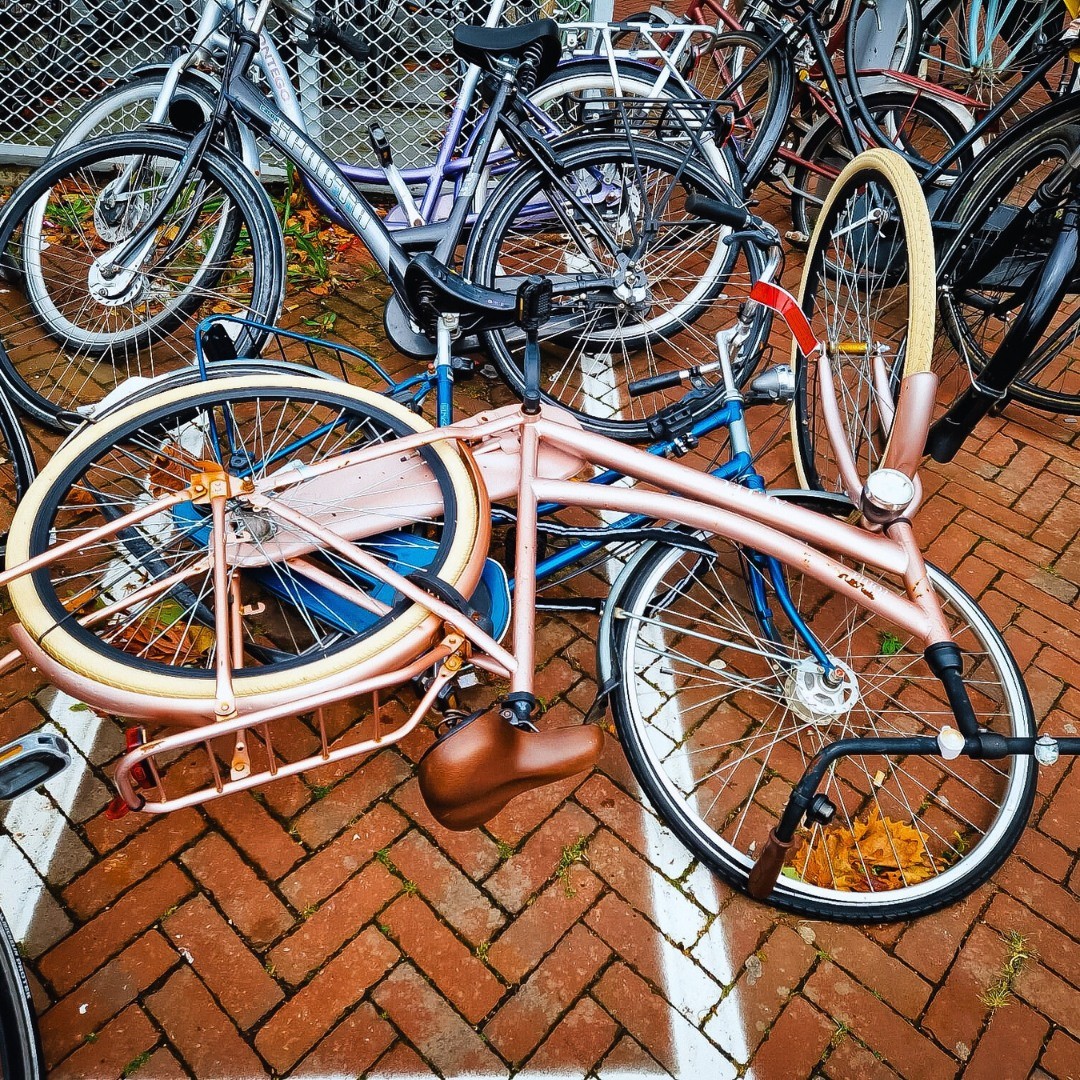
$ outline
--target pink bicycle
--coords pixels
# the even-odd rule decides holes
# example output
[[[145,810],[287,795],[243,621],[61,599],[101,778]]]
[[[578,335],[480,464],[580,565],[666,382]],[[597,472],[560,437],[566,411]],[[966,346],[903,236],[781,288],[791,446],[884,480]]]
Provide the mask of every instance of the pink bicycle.
[[[610,696],[621,742],[655,810],[704,863],[737,887],[793,910],[854,921],[909,917],[962,897],[1001,865],[1021,831],[1033,796],[1036,741],[1029,698],[1004,642],[968,595],[922,559],[910,520],[935,380],[929,369],[933,300],[928,215],[906,164],[875,150],[848,165],[818,224],[801,303],[766,279],[750,295],[782,314],[814,368],[829,443],[862,519],[851,523],[852,501],[804,492],[771,497],[752,468],[741,486],[586,431],[569,413],[540,404],[537,335],[551,292],[543,278],[524,281],[513,304],[419,257],[402,285],[430,319],[446,365],[453,333],[518,325],[527,339],[524,402],[434,429],[395,401],[342,383],[293,375],[233,376],[180,386],[123,405],[73,436],[52,459],[15,515],[4,574],[20,623],[12,631],[21,654],[60,687],[103,712],[178,729],[132,745],[115,772],[117,788],[130,806],[160,813],[380,749],[407,736],[467,667],[508,683],[495,708],[445,714],[442,732],[419,765],[421,789],[436,818],[454,829],[482,824],[519,792],[592,766],[601,750],[601,729],[588,725],[536,732],[534,609],[538,514],[550,505],[648,515],[673,527],[651,530],[615,586],[601,622],[601,701]],[[513,618],[494,618],[500,575],[487,556],[493,501],[517,500]],[[863,391],[840,384],[840,356],[866,355],[881,378],[859,414],[856,442],[836,401]],[[690,384],[719,369],[728,403],[740,403],[730,366],[749,334],[748,316],[717,335],[718,358],[681,373]],[[742,210],[718,203],[696,207],[761,245],[776,246],[776,232]],[[343,733],[329,727],[326,707],[364,694],[371,706]],[[599,467],[637,479],[634,489],[580,481]],[[746,424],[733,406],[730,451],[750,456]],[[385,695],[418,677],[425,687],[413,707]]]

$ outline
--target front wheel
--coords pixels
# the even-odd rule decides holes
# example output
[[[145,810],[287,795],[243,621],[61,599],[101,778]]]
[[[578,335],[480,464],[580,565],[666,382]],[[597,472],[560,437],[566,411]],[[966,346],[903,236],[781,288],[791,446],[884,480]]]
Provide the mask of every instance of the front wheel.
[[[792,365],[796,373],[796,397],[790,414],[798,475],[804,487],[858,497],[866,477],[882,464],[892,436],[893,406],[905,376],[928,370],[932,359],[935,308],[933,239],[926,204],[912,170],[896,153],[880,149],[864,152],[846,166],[829,192],[819,216],[804,267],[799,299],[820,348],[808,358],[794,346]],[[833,389],[824,388],[821,366],[827,362]],[[858,477],[845,476],[844,462],[850,456]]]
[[[687,199],[693,192],[741,206],[741,199],[710,170],[677,149],[646,140],[588,139],[566,141],[556,153],[554,180],[527,165],[508,178],[484,208],[474,228],[466,261],[466,275],[479,284],[511,292],[526,274],[551,276],[555,289],[554,316],[542,330],[541,392],[546,400],[573,411],[587,427],[619,439],[645,439],[651,435],[650,422],[667,405],[683,400],[692,419],[710,412],[722,391],[718,381],[695,391],[683,386],[635,397],[628,392],[630,382],[696,365],[713,351],[712,335],[731,322],[762,267],[761,252],[744,242],[728,244],[731,230],[687,210]],[[524,392],[522,335],[513,331],[486,334],[485,344],[502,376],[517,394]],[[743,350],[742,377],[753,367],[768,326],[767,311],[758,307],[754,334]]]
[[[956,722],[941,685],[925,663],[922,642],[790,566],[775,575],[746,547],[712,536],[708,552],[659,543],[643,556],[611,596],[615,652],[622,674],[612,701],[617,730],[635,775],[660,817],[695,855],[730,885],[746,892],[749,873],[811,757],[823,747],[843,737],[931,735]],[[801,829],[769,902],[810,917],[862,922],[902,919],[928,913],[967,895],[998,868],[1016,843],[1030,811],[1036,782],[1032,757],[994,761],[909,757],[844,757],[827,772],[819,788],[838,808],[832,825]],[[1006,736],[1032,736],[1036,728],[1022,678],[1003,640],[972,598],[943,572],[927,567],[951,632],[965,659],[965,678],[980,726]],[[786,591],[802,619],[846,675],[840,688],[826,689],[819,666],[780,604],[779,589]],[[812,494],[794,498],[820,509]]]
[[[19,189],[0,215],[0,247],[6,262],[6,290],[0,305],[0,371],[20,406],[47,424],[64,427],[62,414],[96,402],[131,376],[151,377],[191,363],[195,325],[209,313],[237,315],[271,324],[279,312],[284,290],[284,256],[280,230],[270,202],[258,182],[231,158],[211,150],[203,154],[164,206],[169,185],[189,146],[185,139],[162,134],[129,133],[96,140],[49,161]],[[239,355],[256,355],[266,332],[242,326],[234,344]]]

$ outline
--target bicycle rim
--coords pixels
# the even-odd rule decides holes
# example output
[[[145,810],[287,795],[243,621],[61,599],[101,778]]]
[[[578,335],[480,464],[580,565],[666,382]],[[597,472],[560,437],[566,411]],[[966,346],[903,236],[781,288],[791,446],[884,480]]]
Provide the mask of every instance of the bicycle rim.
[[[744,550],[720,538],[711,538],[712,556],[662,545],[640,562],[633,580],[617,598],[615,622],[622,677],[613,700],[617,729],[636,776],[659,815],[694,854],[726,881],[745,892],[750,869],[810,759],[823,746],[841,737],[934,734],[955,720],[941,687],[924,662],[921,643],[787,566],[782,580],[800,616],[846,673],[843,692],[814,697],[814,672],[821,669],[780,609],[775,579]],[[803,914],[855,922],[900,919],[935,910],[969,893],[999,867],[1023,829],[1034,795],[1034,765],[1028,756],[998,762],[911,758],[845,758],[829,770],[819,787],[839,808],[833,825],[801,830],[769,902]],[[1031,736],[1035,728],[1023,682],[1002,639],[971,598],[945,575],[927,568],[966,662],[965,678],[980,723],[1001,734]]]
[[[930,369],[934,328],[934,279],[933,242],[925,201],[912,171],[897,154],[881,149],[864,152],[843,170],[825,203],[811,242],[800,290],[800,303],[822,348],[808,361],[793,344],[796,392],[791,414],[798,475],[803,486],[858,497],[860,491],[848,492],[829,430],[818,366],[824,351],[832,376],[844,443],[862,480],[879,466],[890,444],[892,408],[882,404],[882,394],[896,400],[904,376]]]

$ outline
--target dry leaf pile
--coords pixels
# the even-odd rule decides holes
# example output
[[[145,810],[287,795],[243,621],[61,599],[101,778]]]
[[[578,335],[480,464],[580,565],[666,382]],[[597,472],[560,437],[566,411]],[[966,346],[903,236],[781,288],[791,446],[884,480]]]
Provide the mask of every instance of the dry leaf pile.
[[[124,651],[153,662],[173,664],[188,664],[201,660],[213,647],[215,638],[211,628],[184,622],[182,609],[176,601],[164,600],[148,608],[137,617],[126,622],[111,637],[110,644]]]
[[[801,836],[787,865],[802,881],[820,887],[856,892],[884,891],[918,883],[935,875],[942,867],[934,863],[928,850],[925,837],[916,827],[882,816],[876,806],[864,817],[857,817],[850,823],[837,821],[812,833]]]

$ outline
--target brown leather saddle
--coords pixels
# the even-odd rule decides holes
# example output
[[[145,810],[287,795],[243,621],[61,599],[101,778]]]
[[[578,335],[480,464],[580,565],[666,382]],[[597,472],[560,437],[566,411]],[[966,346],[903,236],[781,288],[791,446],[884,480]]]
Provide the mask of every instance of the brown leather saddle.
[[[564,728],[543,732],[528,732],[503,719],[497,706],[466,719],[439,738],[425,754],[418,767],[419,788],[430,811],[440,824],[452,830],[465,830],[479,826],[494,817],[514,796],[591,768],[600,757],[604,733],[594,725]]]

